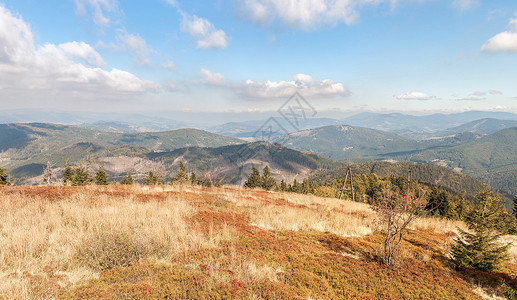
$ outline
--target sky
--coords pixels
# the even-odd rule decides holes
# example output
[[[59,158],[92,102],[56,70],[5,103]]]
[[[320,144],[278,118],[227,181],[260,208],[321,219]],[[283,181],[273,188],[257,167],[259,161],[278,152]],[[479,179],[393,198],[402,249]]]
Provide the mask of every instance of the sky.
[[[299,0],[158,0],[136,1],[102,0],[0,0],[0,109],[37,109],[98,112],[183,112],[187,115],[218,113],[250,116],[276,111],[293,93],[298,92],[323,116],[336,117],[354,112],[404,112],[416,114],[478,110],[517,112],[517,0]]]

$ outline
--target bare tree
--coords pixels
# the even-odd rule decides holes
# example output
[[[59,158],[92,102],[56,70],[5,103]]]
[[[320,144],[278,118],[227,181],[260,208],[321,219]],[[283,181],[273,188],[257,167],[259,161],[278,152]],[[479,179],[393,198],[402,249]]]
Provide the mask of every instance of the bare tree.
[[[408,186],[405,195],[393,191],[391,185],[387,185],[379,197],[373,200],[372,208],[378,215],[383,228],[384,240],[382,257],[385,265],[389,266],[393,266],[396,251],[402,240],[407,227],[418,217],[425,213],[425,208],[428,202],[426,195],[422,192],[415,189],[411,189],[411,182],[408,180]]]
[[[43,177],[43,183],[47,185],[51,185],[54,179],[54,175],[52,169],[50,161],[47,161],[47,166],[44,172]]]

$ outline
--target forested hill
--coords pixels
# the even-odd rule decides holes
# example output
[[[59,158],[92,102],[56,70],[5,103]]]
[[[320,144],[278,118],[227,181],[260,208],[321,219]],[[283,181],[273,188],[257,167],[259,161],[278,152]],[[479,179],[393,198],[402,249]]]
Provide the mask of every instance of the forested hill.
[[[482,182],[470,176],[442,167],[436,165],[410,162],[397,163],[385,162],[369,162],[367,163],[353,164],[349,166],[354,174],[376,174],[380,176],[394,176],[407,177],[410,169],[411,171],[411,176],[413,180],[434,185],[442,188],[458,196],[464,196],[471,200],[475,198],[475,196],[480,190],[482,186]],[[330,170],[321,170],[315,173],[309,180],[319,183],[329,182],[336,179],[344,179],[348,167],[344,166]],[[511,196],[501,192],[502,197],[505,205],[510,206]]]

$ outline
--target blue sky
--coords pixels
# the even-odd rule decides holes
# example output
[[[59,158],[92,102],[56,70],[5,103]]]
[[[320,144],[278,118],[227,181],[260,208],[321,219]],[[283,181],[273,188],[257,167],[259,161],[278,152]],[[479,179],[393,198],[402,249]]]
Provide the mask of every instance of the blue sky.
[[[298,91],[323,115],[335,116],[361,111],[428,113],[473,110],[496,110],[517,112],[517,1],[441,0],[247,0],[186,1],[160,0],[136,1],[100,0],[0,0],[0,72],[0,104],[4,109],[45,108],[64,110],[158,112],[173,111],[198,112],[235,112],[275,111],[294,91]]]

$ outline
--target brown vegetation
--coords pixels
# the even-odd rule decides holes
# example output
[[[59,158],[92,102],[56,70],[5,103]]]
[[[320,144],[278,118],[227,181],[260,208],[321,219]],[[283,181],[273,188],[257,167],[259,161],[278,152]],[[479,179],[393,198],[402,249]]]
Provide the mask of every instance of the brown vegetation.
[[[478,285],[484,287],[503,278],[508,286],[517,287],[514,273],[489,273],[495,280],[487,282],[475,278],[487,278],[472,270],[473,276],[463,276],[452,268],[445,255],[457,226],[464,226],[460,222],[429,218],[416,220],[400,245],[401,268],[387,269],[377,262],[382,239],[374,212],[365,204],[330,198],[242,189],[237,187],[211,188],[176,185],[167,186],[7,187],[0,190],[0,299],[99,298],[213,298],[292,299],[379,298],[478,298],[474,291]]]

